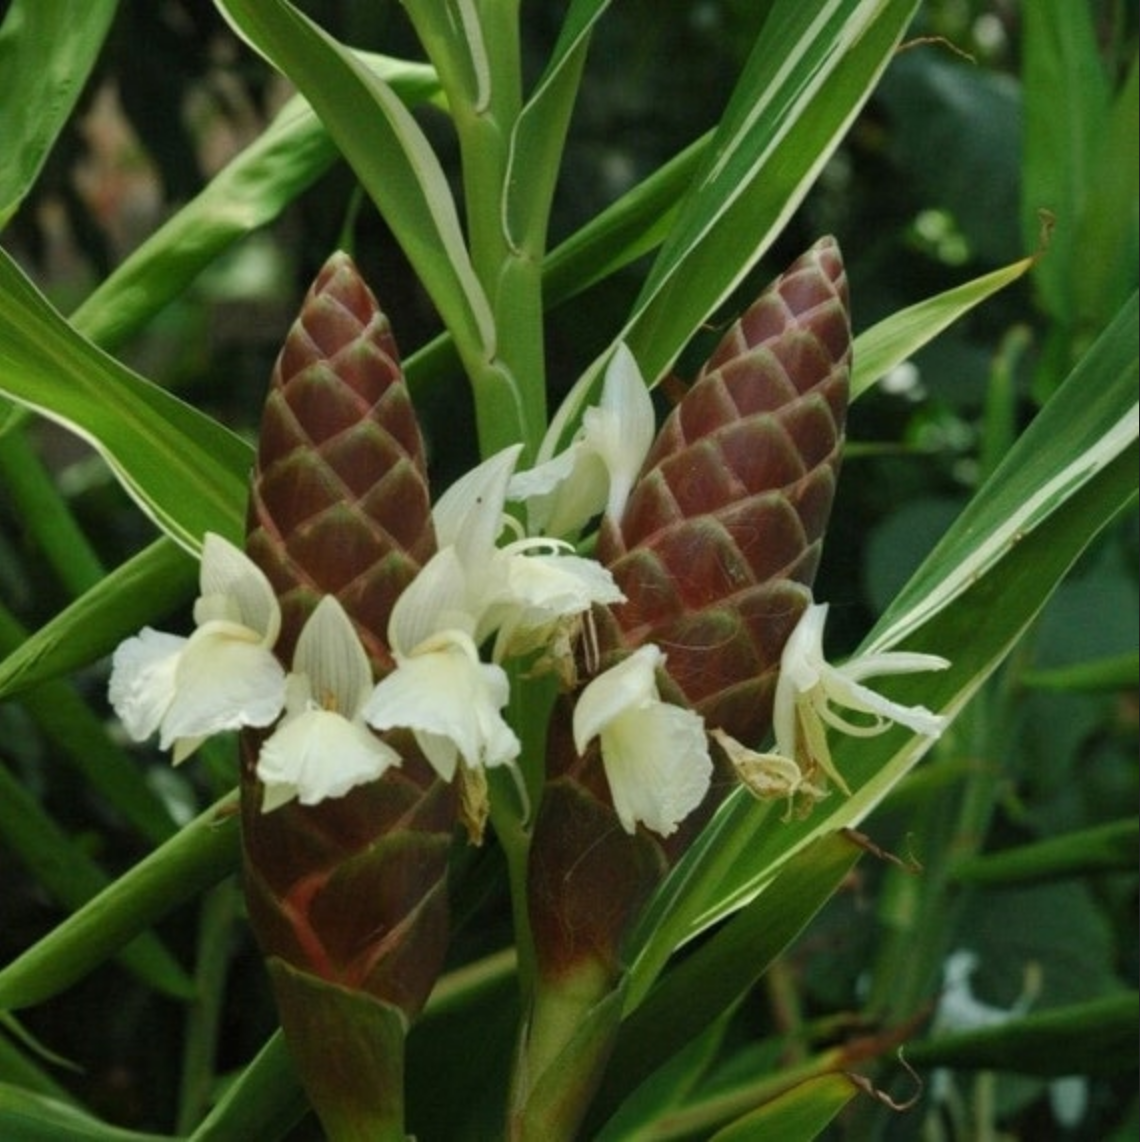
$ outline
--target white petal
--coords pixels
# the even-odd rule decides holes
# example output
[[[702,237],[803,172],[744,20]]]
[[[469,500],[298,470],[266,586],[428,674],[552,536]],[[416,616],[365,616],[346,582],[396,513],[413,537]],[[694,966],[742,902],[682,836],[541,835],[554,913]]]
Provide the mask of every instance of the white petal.
[[[580,754],[584,753],[590,741],[604,731],[607,726],[626,711],[659,698],[654,671],[664,664],[665,657],[655,645],[647,644],[613,667],[596,677],[585,687],[576,704],[573,719],[573,731],[576,748]]]
[[[248,631],[245,638],[235,636],[235,631],[245,631],[230,624],[211,623],[195,632],[180,656],[174,678],[175,694],[162,723],[161,747],[168,748],[176,739],[208,736],[215,733],[245,726],[267,726],[277,718],[283,708],[285,693],[285,672],[272,654]]]
[[[279,634],[281,617],[277,598],[265,574],[245,553],[218,535],[207,533],[204,538],[200,571],[200,598],[195,606],[195,619],[199,626],[212,619],[230,619],[248,627],[259,635],[267,648],[273,646]]]
[[[389,619],[388,632],[390,646],[397,657],[409,657],[421,645],[445,630],[460,630],[469,635],[474,633],[478,616],[470,612],[469,585],[465,571],[455,547],[445,547],[434,555],[397,599]]]
[[[187,639],[144,627],[139,635],[124,641],[114,652],[108,698],[130,737],[137,741],[143,741],[156,731],[174,699],[174,679],[178,660],[187,643]]]
[[[607,367],[600,406],[584,413],[585,442],[601,456],[607,468],[610,480],[606,511],[615,521],[620,519],[630,492],[653,441],[655,433],[655,417],[651,398],[633,354],[624,343],[619,343]]]
[[[517,738],[498,712],[508,702],[509,686],[506,674],[499,666],[480,663],[471,641],[460,636],[441,639],[438,646],[401,660],[396,670],[377,685],[363,712],[368,724],[382,730],[400,727],[450,740],[469,766],[502,764],[514,760],[521,748]],[[445,778],[447,749],[429,739],[425,753]]]
[[[511,599],[528,608],[535,608],[552,616],[572,615],[588,609],[593,603],[609,604],[623,602],[625,597],[617,586],[610,571],[594,560],[574,555],[517,555],[510,557],[507,569],[507,590]]]
[[[580,439],[552,459],[537,467],[514,477],[509,488],[510,499],[526,501],[529,527],[555,537],[573,534],[605,507],[611,479],[602,456],[593,448]]]
[[[823,654],[823,633],[828,611],[828,604],[808,604],[786,642],[781,656],[780,683],[801,692],[805,692],[813,688],[819,681],[820,667],[826,663]]]
[[[449,783],[453,779],[458,767],[459,751],[454,741],[449,737],[427,731],[418,730],[413,733],[417,743],[425,757],[442,780]]]
[[[367,657],[353,624],[337,599],[332,596],[325,596],[309,617],[298,639],[294,656],[294,670],[307,676],[315,702],[324,708],[337,710],[350,719],[356,716],[371,691],[372,677]]]
[[[549,496],[571,477],[576,461],[577,454],[581,452],[583,447],[579,441],[571,444],[551,459],[530,469],[515,473],[508,483],[507,498],[514,502],[531,500]]]
[[[691,711],[657,700],[629,710],[612,721],[601,733],[602,758],[615,809],[626,832],[634,832],[638,821],[661,836],[673,834],[680,822],[701,803],[709,787],[712,769],[702,718]]]
[[[895,722],[923,735],[937,737],[945,726],[946,719],[921,706],[908,707],[892,701],[880,694],[845,677],[841,684],[836,678],[828,676],[825,682],[825,691],[829,699],[847,709],[874,715],[886,722]],[[843,719],[833,711],[825,707],[820,711],[824,719],[844,732],[858,736],[868,736],[886,729],[886,725],[861,726]]]
[[[257,774],[267,788],[262,811],[267,811],[296,796],[302,804],[313,805],[323,800],[342,796],[354,787],[377,779],[391,766],[400,764],[399,754],[364,727],[328,710],[312,709],[287,722],[264,743],[257,762]]]
[[[521,654],[537,648],[555,638],[566,622],[588,611],[594,603],[605,604],[622,602],[625,598],[608,570],[593,560],[573,555],[525,555],[524,548],[550,544],[549,540],[526,540],[509,546],[500,553],[501,571],[496,572],[502,586],[484,611],[476,636],[478,643],[498,629],[494,658],[497,662],[506,654]]]
[[[910,652],[896,652],[892,651],[856,657],[838,668],[851,679],[858,681],[877,676],[946,670],[951,665],[950,661],[940,656]]]
[[[463,565],[469,568],[491,552],[503,526],[503,512],[507,486],[521,450],[522,445],[512,445],[491,457],[456,481],[440,498],[432,512],[439,547],[455,546]]]

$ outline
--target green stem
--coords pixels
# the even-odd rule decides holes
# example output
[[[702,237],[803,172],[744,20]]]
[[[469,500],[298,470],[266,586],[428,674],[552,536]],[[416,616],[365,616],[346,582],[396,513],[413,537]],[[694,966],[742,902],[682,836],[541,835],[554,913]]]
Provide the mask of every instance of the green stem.
[[[616,985],[605,966],[593,960],[580,960],[571,971],[555,980],[540,980],[528,1018],[524,1026],[512,1078],[508,1135],[512,1142],[570,1142],[576,1136],[609,1060],[620,1023],[624,989],[620,981]]]
[[[209,891],[204,897],[200,914],[195,962],[195,998],[189,1006],[180,1084],[176,1129],[179,1134],[187,1134],[204,1118],[216,1085],[215,1059],[226,975],[230,964],[231,929],[239,914],[240,898],[234,880],[230,878]]]
[[[481,454],[487,456],[519,440],[524,444],[524,465],[533,459],[546,428],[545,385],[541,283],[541,251],[512,251],[503,223],[503,207],[512,135],[521,109],[521,53],[517,0],[459,4],[460,20],[453,20],[439,5],[420,1],[406,6],[444,88],[458,137],[462,164],[466,219],[473,267],[491,303],[495,321],[495,346],[484,360],[463,360],[473,389]]]
[[[28,528],[36,544],[44,554],[58,579],[73,597],[78,597],[102,580],[105,572],[86,537],[76,523],[66,504],[22,430],[15,428],[0,434],[0,482],[14,506],[18,516]]]

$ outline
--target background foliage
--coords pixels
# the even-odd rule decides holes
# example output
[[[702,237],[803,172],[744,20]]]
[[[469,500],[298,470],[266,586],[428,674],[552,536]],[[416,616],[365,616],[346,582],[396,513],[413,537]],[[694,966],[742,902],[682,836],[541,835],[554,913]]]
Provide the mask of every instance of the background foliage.
[[[700,1096],[714,1099],[778,1064],[789,1072],[822,1050],[884,1044],[901,1027],[928,1085],[921,1106],[903,1115],[867,1098],[834,1130],[852,1137],[983,1138],[991,1127],[1023,1139],[1136,1136],[1135,1012],[1110,1002],[1135,992],[1138,971],[1136,903],[1138,532],[1134,505],[1095,539],[1005,665],[979,692],[929,762],[899,785],[864,828],[897,862],[864,860],[805,933],[723,1023],[717,1063],[702,1072]],[[1038,248],[1041,206],[1057,215],[1046,253],[1032,274],[959,322],[853,407],[847,462],[816,594],[833,602],[835,652],[853,649],[1137,286],[1137,17],[1126,4],[941,2],[924,3],[912,35],[946,39],[902,52],[792,222],[722,310],[727,323],[772,275],[823,232],[839,236],[850,272],[855,330]],[[266,67],[242,48],[212,6],[173,2],[88,6],[91,37],[110,24],[92,76],[4,233],[3,245],[82,332],[232,431],[205,444],[239,459],[255,428],[271,363],[306,284],[345,232],[408,354],[439,331],[433,309],[386,226],[362,198],[350,169],[329,147],[322,174],[275,219],[232,247],[141,330],[120,329],[83,301],[159,223],[208,185],[228,156],[260,137],[287,93]],[[0,961],[10,962],[232,786],[234,764],[224,748],[177,774],[155,753],[123,750],[105,707],[106,662],[86,656],[80,634],[68,665],[28,686],[35,664],[15,655],[26,636],[154,543],[154,532],[98,457],[62,429],[5,405],[0,413],[0,659],[0,929]],[[225,879],[68,989],[20,1012],[21,1025],[68,1064],[45,1060],[14,1026],[0,1040],[0,1079],[135,1131],[188,1132],[277,1025],[259,957],[241,921],[238,891]],[[768,5],[726,0],[674,7],[630,0],[599,22],[555,200],[552,247],[670,158],[719,116]],[[977,953],[976,995],[1007,1009],[1028,989],[1035,1016],[1063,1008],[1065,1024],[1021,1027],[1022,1040],[949,1048],[928,1036],[945,960],[958,948]],[[546,328],[550,408],[613,335],[606,315],[629,310],[646,270],[638,261],[552,312]],[[429,357],[416,393],[439,487],[478,458],[474,408]],[[457,965],[504,946],[509,916],[494,852],[466,857],[454,957]],[[511,1034],[510,989],[495,984],[457,1016],[442,1001],[428,1043],[413,1041],[413,1082],[471,1051],[461,1035],[476,1011],[488,1037]],[[397,3],[305,5],[337,38],[403,58],[419,54]],[[192,592],[193,566],[168,540],[158,542],[169,573],[139,605],[177,625]],[[477,1099],[460,1064],[417,1128],[429,1139],[450,1128],[431,1115]],[[560,28],[552,5],[534,5],[525,18],[527,56],[538,69]],[[422,117],[454,180],[457,159],[440,113]],[[884,1063],[874,1078],[899,1100],[914,1094],[915,1079]],[[188,883],[210,884],[228,854],[213,851],[185,869]],[[7,80],[15,72],[0,40],[0,111],[13,112]],[[717,331],[710,328],[681,358],[680,373],[702,359]],[[682,1120],[651,1137],[703,1136]],[[79,1119],[37,1137],[84,1137]],[[300,1114],[288,1095],[276,1098],[286,1123]],[[314,1137],[304,1120],[290,1137]]]

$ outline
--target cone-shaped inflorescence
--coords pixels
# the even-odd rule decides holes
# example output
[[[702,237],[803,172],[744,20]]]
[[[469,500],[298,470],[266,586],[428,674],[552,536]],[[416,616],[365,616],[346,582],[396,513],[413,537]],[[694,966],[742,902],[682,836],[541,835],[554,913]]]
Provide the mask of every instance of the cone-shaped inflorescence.
[[[384,634],[394,600],[435,550],[422,441],[388,321],[347,254],[336,253],[328,260],[311,287],[277,361],[263,415],[249,510],[247,551],[265,571],[278,594],[284,615],[278,651],[287,664],[304,621],[323,594],[335,594],[356,624],[375,668],[385,674],[392,666]]]
[[[650,641],[667,653],[667,671],[684,701],[703,715],[709,728],[719,727],[754,749],[769,729],[774,686],[782,648],[808,601],[834,493],[842,448],[851,360],[847,280],[837,242],[824,237],[767,288],[724,337],[660,432],[620,520],[604,519],[596,556],[610,568],[628,601],[612,609],[617,628],[609,634],[630,650]]]
[[[840,462],[851,357],[847,283],[838,245],[825,237],[768,287],[726,335],[661,430],[619,520],[604,518],[595,554],[612,572],[628,601],[596,615],[604,665],[649,642],[667,655],[662,692],[702,714],[709,729],[720,728],[755,749],[768,730],[781,650],[809,599]],[[548,980],[578,981],[587,971],[614,980],[620,969],[622,941],[646,897],[734,782],[729,772],[717,777],[701,808],[664,841],[642,828],[633,837],[622,831],[608,795],[596,744],[580,759],[569,737],[569,705],[554,710],[548,742],[548,779],[531,853],[531,915],[541,973]]]
[[[247,551],[269,578],[281,601],[284,628],[276,649],[287,668],[304,622],[323,595],[336,595],[360,636],[377,678],[393,668],[385,630],[395,599],[436,549],[421,438],[387,320],[347,254],[334,254],[316,278],[277,361],[264,413],[249,510]],[[314,1012],[290,1013],[289,1007],[308,1004],[291,981],[315,977],[325,984],[367,994],[413,1018],[425,1002],[445,952],[447,919],[445,872],[455,810],[452,789],[437,780],[410,740],[392,740],[404,761],[376,781],[310,807],[294,801],[265,813],[254,765],[264,734],[250,732],[244,737],[243,806],[246,892],[252,924],[275,972],[284,1025],[314,1026]]]

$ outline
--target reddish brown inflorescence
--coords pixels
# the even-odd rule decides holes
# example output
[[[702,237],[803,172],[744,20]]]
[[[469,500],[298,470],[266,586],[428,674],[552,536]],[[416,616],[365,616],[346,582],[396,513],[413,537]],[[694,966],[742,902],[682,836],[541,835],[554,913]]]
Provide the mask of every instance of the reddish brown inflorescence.
[[[683,699],[715,726],[755,748],[769,728],[772,694],[782,646],[806,605],[818,563],[839,469],[851,362],[851,340],[846,276],[837,243],[825,237],[768,287],[725,336],[660,432],[620,520],[604,520],[596,555],[612,572],[629,602],[613,608],[617,642],[627,649],[654,642],[669,656],[666,669]]]
[[[287,668],[304,621],[324,594],[336,595],[356,627],[378,679],[393,667],[385,632],[394,601],[435,549],[422,441],[388,322],[347,254],[332,255],[313,284],[276,363],[264,412],[249,507],[247,551],[268,576],[281,602],[284,628],[276,650]],[[254,769],[263,733],[244,734],[242,794],[246,893],[252,925],[266,954],[329,983],[361,990],[414,1016],[422,1006],[442,963],[447,933],[446,868],[455,814],[453,790],[437,780],[410,740],[391,740],[405,760],[379,780],[313,807],[291,802],[267,814],[261,811],[262,790]]]
[[[775,682],[784,644],[809,601],[840,464],[851,361],[851,340],[846,276],[837,243],[825,237],[768,287],[726,335],[660,430],[620,519],[603,519],[595,556],[610,569],[628,601],[607,610],[595,608],[603,665],[651,642],[666,654],[666,696],[701,713],[708,728],[720,728],[747,745],[758,748],[769,730]],[[591,961],[612,978],[620,970],[621,944],[647,896],[731,786],[730,774],[716,779],[702,807],[664,842],[643,828],[633,837],[623,832],[611,805],[596,744],[580,759],[569,735],[569,702],[555,708],[548,741],[548,782],[531,850],[531,915],[541,967],[547,978],[558,978]]]

